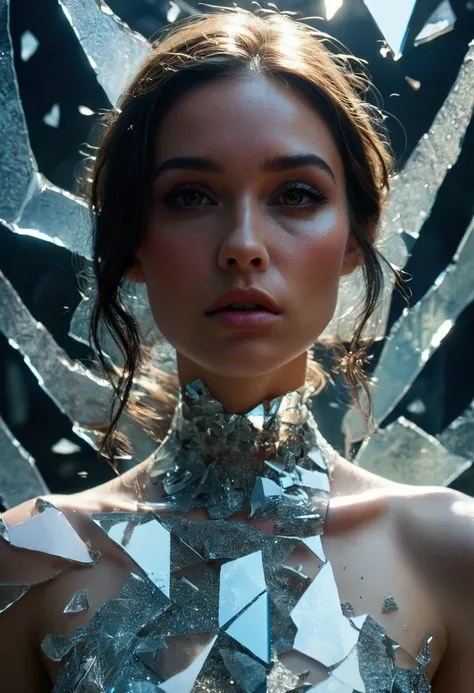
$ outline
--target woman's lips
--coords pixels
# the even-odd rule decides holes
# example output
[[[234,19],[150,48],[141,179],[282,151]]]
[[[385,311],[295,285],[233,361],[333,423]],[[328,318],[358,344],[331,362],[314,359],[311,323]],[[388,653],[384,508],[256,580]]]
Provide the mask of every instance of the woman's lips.
[[[272,326],[281,319],[281,314],[276,314],[261,308],[256,309],[238,310],[237,309],[222,309],[207,315],[211,320],[224,327],[236,329],[260,329]]]

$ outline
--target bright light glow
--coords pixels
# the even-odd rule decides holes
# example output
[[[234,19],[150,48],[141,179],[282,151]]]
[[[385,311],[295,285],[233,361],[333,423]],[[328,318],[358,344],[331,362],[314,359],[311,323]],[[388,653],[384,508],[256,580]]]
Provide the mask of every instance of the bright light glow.
[[[337,12],[343,5],[343,0],[325,0],[325,4],[326,20],[331,20]]]

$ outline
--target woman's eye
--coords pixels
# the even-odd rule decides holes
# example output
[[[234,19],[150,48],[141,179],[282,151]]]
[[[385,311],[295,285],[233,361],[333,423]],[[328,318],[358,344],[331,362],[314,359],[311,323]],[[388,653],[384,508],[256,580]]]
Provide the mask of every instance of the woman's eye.
[[[308,207],[327,202],[328,200],[326,195],[312,186],[306,183],[288,183],[280,193],[273,204],[294,207]]]
[[[214,204],[207,194],[197,187],[188,187],[169,191],[164,197],[165,204],[172,208],[185,208],[205,206]]]

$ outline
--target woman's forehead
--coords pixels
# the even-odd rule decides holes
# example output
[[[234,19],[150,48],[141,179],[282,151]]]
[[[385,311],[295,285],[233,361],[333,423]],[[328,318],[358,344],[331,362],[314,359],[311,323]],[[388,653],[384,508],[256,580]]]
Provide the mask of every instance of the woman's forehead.
[[[244,155],[249,164],[260,162],[261,158],[292,153],[313,153],[325,160],[336,175],[343,175],[341,158],[336,143],[329,127],[313,105],[294,89],[262,76],[222,79],[192,90],[181,97],[169,110],[160,124],[156,142],[156,165],[169,158],[180,156],[203,156],[227,163],[229,157],[240,157]]]

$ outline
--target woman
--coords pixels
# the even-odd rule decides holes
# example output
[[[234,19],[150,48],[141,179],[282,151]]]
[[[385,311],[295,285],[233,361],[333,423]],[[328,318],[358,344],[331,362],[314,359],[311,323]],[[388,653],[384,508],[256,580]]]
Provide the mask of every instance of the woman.
[[[72,496],[33,500],[5,513],[0,545],[3,592],[1,667],[4,692],[56,691],[291,691],[471,691],[473,684],[472,585],[474,553],[473,506],[469,498],[448,489],[410,487],[377,477],[340,458],[323,439],[306,404],[311,382],[308,352],[334,315],[340,277],[362,265],[368,293],[344,367],[352,385],[360,374],[359,336],[376,304],[380,288],[380,262],[374,247],[383,199],[387,191],[390,158],[374,117],[358,94],[364,84],[344,59],[333,56],[313,31],[281,14],[234,11],[193,17],[165,34],[127,91],[101,142],[94,168],[91,201],[95,213],[94,264],[98,289],[91,334],[103,362],[98,326],[105,321],[127,358],[123,378],[115,384],[119,405],[103,447],[112,456],[115,427],[140,361],[140,333],[119,299],[123,279],[145,283],[155,322],[177,353],[180,399],[169,434],[153,458],[101,487]]]

